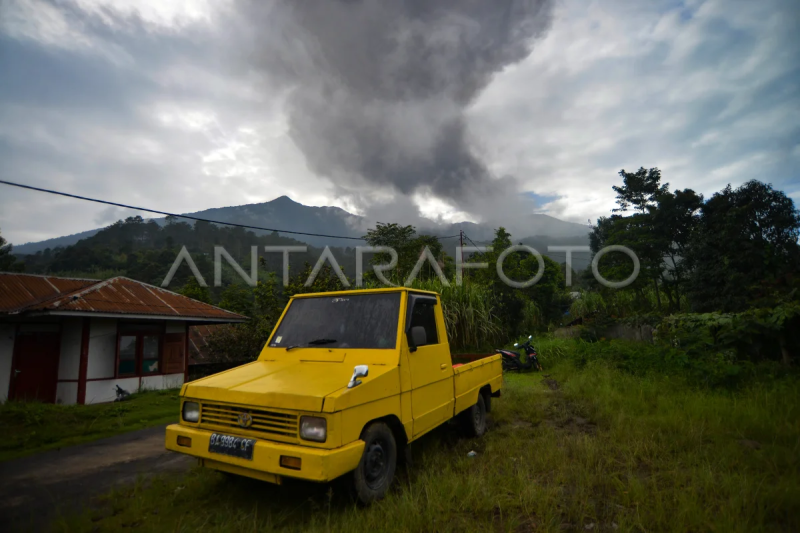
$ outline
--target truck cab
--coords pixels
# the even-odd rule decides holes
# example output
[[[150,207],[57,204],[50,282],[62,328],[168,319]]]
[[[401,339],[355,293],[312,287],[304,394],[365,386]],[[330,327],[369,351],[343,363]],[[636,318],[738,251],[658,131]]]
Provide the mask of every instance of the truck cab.
[[[499,354],[466,364],[453,366],[439,294],[400,287],[393,288],[296,295],[291,299],[256,361],[184,385],[181,391],[181,421],[166,428],[166,449],[198,457],[201,466],[279,484],[285,476],[325,483],[345,474],[350,475],[358,498],[365,504],[383,497],[392,482],[398,457],[410,443],[456,416],[467,433],[478,436],[485,431],[485,416],[491,407],[491,397],[500,395],[503,380]]]

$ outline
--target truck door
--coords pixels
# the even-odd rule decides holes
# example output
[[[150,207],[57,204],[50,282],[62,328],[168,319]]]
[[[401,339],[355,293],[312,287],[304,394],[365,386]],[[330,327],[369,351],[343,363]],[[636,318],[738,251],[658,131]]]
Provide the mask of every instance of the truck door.
[[[406,340],[408,344],[412,391],[411,398],[414,436],[418,436],[446,421],[453,416],[454,403],[453,372],[450,353],[441,312],[437,312],[438,301],[436,297],[411,293],[409,297],[406,325]],[[412,338],[412,329],[416,327],[425,328],[424,342],[415,345]]]

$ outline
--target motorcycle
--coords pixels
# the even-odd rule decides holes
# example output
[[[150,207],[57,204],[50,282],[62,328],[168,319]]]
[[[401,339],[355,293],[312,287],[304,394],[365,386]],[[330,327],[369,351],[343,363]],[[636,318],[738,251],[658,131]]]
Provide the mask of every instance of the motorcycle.
[[[536,349],[532,344],[532,336],[529,336],[527,340],[521,344],[517,343],[513,344],[515,348],[523,348],[526,356],[524,361],[519,352],[510,351],[510,350],[497,349],[496,352],[502,355],[502,367],[503,371],[520,371],[532,369],[537,371],[541,371],[542,367],[538,360]]]

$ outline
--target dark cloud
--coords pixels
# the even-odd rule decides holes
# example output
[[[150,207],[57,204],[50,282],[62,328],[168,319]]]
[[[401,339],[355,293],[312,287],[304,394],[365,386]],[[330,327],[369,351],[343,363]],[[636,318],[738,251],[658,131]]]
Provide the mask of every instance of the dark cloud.
[[[279,75],[293,87],[287,105],[291,136],[316,174],[333,178],[339,187],[355,189],[361,186],[387,188],[409,195],[424,189],[440,198],[459,203],[469,211],[481,210],[491,197],[518,194],[518,185],[494,180],[469,139],[464,111],[498,71],[525,58],[550,23],[550,0],[448,1],[407,0],[402,2],[336,0],[325,2],[246,3],[247,20],[257,28],[264,28],[247,59],[260,68]],[[290,46],[276,47],[272,30],[278,27]]]
[[[337,204],[375,220],[430,225],[443,212],[447,221],[462,220],[461,212],[512,228],[539,200],[550,214],[580,222],[607,213],[613,205],[613,185],[621,167],[660,166],[670,184],[707,193],[754,178],[772,182],[800,200],[800,78],[797,0],[699,0],[688,3],[631,0],[535,2],[474,0],[380,1],[201,0],[191,5],[153,0],[125,3],[114,0],[2,0],[0,6],[0,176],[7,179],[172,211],[189,212],[211,207],[265,201],[286,194],[307,205]],[[4,188],[0,192],[0,228],[10,241],[20,243],[95,228],[98,222],[122,215],[93,205]],[[513,230],[515,236],[536,233],[524,225]]]

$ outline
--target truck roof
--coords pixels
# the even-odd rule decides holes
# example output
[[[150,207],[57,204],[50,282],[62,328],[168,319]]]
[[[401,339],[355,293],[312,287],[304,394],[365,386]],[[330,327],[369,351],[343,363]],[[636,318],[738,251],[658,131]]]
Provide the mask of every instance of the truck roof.
[[[309,293],[296,294],[291,298],[305,298],[329,296],[363,294],[385,293],[398,292],[410,292],[426,294],[438,296],[437,292],[417,289],[410,287],[388,287],[386,288],[354,289],[340,291]]]

